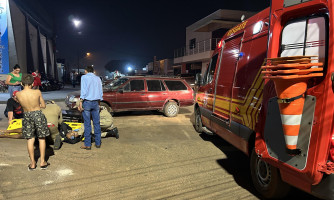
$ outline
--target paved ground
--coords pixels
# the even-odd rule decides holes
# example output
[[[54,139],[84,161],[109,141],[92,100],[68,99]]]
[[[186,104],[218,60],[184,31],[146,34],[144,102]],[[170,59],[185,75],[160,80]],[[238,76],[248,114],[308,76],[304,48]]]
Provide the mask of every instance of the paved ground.
[[[248,158],[239,151],[218,137],[201,135],[195,132],[192,125],[193,119],[193,108],[191,107],[181,108],[178,116],[174,118],[168,118],[157,112],[128,112],[116,114],[114,118],[114,123],[119,129],[120,139],[106,138],[102,140],[102,146],[99,150],[93,147],[91,151],[78,149],[82,144],[64,144],[60,150],[54,151],[49,147],[47,151],[48,160],[52,165],[46,170],[27,171],[29,160],[26,148],[26,141],[22,139],[0,139],[0,199],[27,199],[31,200],[44,199],[150,199],[259,199],[258,195],[254,190],[251,183],[249,172]],[[313,199],[308,195],[297,190],[291,198],[306,199]],[[0,112],[0,127],[4,127],[7,123]],[[0,105],[0,111],[4,110],[4,105]],[[65,108],[65,104],[60,102],[61,107]]]

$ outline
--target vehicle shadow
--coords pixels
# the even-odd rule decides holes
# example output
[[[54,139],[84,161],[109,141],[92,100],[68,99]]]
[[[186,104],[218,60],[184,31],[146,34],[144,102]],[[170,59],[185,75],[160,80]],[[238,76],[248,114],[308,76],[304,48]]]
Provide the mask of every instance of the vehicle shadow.
[[[217,163],[223,168],[230,174],[232,175],[235,181],[238,185],[252,193],[255,196],[261,200],[261,196],[255,189],[252,184],[250,172],[249,160],[248,156],[243,153],[239,150],[217,135],[208,135],[203,133],[199,135],[204,141],[209,141],[213,144],[225,154],[227,158],[217,160]]]
[[[256,190],[253,185],[250,173],[250,158],[245,154],[223,139],[217,135],[208,135],[203,133],[199,135],[204,141],[209,141],[213,144],[225,154],[227,158],[217,160],[217,163],[223,168],[230,174],[232,175],[235,181],[238,185],[252,193],[255,196],[260,199],[264,199]],[[301,199],[316,200],[319,199],[305,192],[293,187],[286,199]]]

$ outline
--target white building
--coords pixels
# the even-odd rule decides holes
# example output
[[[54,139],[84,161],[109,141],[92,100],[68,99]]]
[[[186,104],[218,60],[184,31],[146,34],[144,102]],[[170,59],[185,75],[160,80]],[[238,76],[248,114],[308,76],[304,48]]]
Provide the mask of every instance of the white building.
[[[228,10],[220,9],[204,18],[187,27],[186,28],[186,46],[182,48],[178,49],[174,51],[174,75],[187,74],[191,74],[195,75],[197,73],[204,72],[208,64],[209,64],[210,58],[216,46],[223,36],[228,30],[241,22],[241,18],[243,15],[245,20],[256,13],[246,11],[232,10]]]

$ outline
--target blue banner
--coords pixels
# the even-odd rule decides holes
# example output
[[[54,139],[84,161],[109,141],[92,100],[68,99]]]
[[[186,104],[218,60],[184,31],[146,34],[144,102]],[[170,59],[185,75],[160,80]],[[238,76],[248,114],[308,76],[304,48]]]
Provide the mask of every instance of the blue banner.
[[[0,0],[0,74],[5,74],[9,73],[9,58],[8,39],[8,31],[7,16],[8,0]]]

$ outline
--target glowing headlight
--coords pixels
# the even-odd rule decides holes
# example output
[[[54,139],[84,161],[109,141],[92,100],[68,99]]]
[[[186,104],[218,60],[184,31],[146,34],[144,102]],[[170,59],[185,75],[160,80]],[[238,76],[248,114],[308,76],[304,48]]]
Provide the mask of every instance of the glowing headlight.
[[[253,29],[253,35],[259,33],[261,31],[263,23],[264,22],[260,21],[256,23]]]

